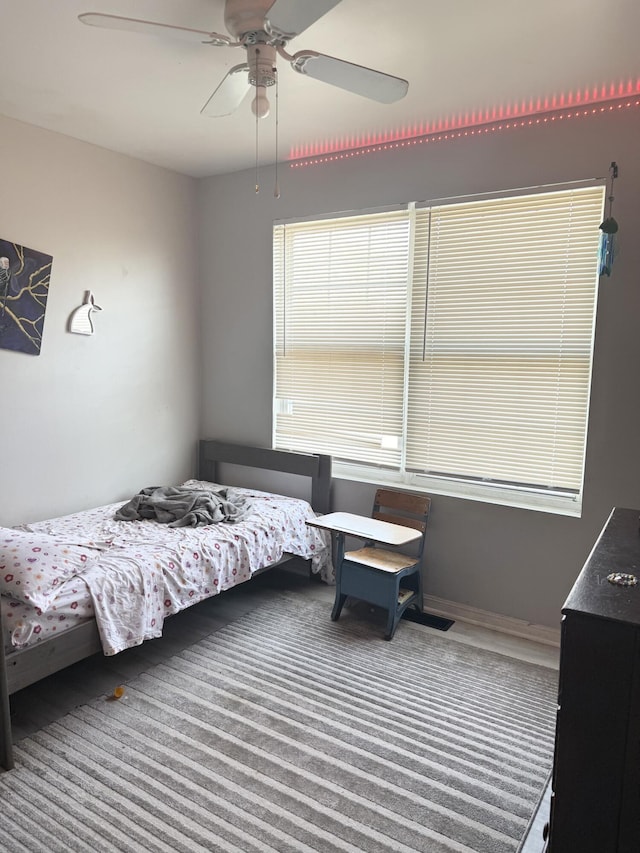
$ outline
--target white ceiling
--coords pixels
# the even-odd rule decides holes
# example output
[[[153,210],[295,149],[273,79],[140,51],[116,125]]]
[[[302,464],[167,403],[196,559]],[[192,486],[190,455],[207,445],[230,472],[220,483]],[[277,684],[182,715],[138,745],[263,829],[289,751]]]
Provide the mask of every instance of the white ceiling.
[[[306,47],[408,79],[409,94],[396,104],[382,105],[298,74],[279,59],[279,158],[285,160],[293,148],[397,131],[465,113],[549,98],[630,80],[635,88],[640,77],[640,0],[346,0],[342,2],[289,44],[290,53]],[[103,12],[225,33],[221,0],[0,0],[0,113],[196,177],[247,169],[255,164],[256,124],[247,100],[233,116],[213,119],[200,116],[200,110],[225,73],[245,58],[242,48],[219,48],[142,34],[85,27],[76,18],[83,11]],[[275,160],[275,110],[259,126],[260,162]]]

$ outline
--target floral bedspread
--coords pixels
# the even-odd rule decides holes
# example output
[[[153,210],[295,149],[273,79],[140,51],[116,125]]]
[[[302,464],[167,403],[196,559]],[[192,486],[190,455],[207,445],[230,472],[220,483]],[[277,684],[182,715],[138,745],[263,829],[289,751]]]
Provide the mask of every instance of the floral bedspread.
[[[241,521],[232,524],[222,523],[196,528],[171,528],[153,521],[116,521],[113,515],[123,502],[29,525],[26,529],[58,536],[82,536],[95,542],[103,549],[100,560],[78,576],[88,587],[105,655],[110,655],[161,635],[164,618],[250,578],[254,572],[290,554],[311,560],[313,571],[320,572],[325,581],[331,579],[331,556],[330,539],[324,531],[306,525],[306,520],[315,517],[312,508],[306,501],[249,489],[227,487],[229,500],[246,500],[247,510]],[[205,481],[191,480],[183,485],[193,488],[221,488]],[[71,578],[76,587],[82,586],[76,578]]]

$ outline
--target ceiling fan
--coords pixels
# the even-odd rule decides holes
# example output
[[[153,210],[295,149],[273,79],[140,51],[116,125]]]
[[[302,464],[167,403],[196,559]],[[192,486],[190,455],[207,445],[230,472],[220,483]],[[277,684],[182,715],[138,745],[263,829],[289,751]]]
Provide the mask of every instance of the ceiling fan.
[[[233,0],[225,0],[224,22],[230,35],[226,35],[157,22],[100,13],[83,13],[78,16],[81,22],[88,25],[179,38],[216,47],[243,47],[247,53],[245,61],[231,68],[201,110],[202,114],[214,117],[228,115],[234,111],[253,87],[255,91],[251,109],[258,119],[269,114],[267,89],[276,83],[276,60],[278,55],[289,62],[294,71],[382,103],[391,103],[404,97],[408,89],[407,80],[310,50],[302,50],[292,55],[285,50],[288,43],[338,4],[341,0]]]

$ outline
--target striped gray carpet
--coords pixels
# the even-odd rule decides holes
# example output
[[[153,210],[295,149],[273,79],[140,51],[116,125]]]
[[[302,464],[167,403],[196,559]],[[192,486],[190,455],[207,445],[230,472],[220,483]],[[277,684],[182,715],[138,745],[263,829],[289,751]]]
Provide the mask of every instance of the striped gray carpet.
[[[367,624],[347,616],[332,624],[326,605],[283,595],[131,681],[120,701],[96,700],[17,744],[15,771],[0,775],[0,849],[4,851],[132,851],[255,853],[360,853],[514,853],[535,805],[551,762],[557,673],[475,648],[404,622],[390,644]]]

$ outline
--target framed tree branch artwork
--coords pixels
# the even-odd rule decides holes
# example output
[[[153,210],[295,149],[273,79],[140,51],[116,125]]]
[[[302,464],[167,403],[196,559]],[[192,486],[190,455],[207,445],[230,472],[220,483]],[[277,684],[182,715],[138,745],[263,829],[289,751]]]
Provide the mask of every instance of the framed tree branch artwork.
[[[40,354],[53,256],[0,239],[0,348],[8,349],[34,355]]]

